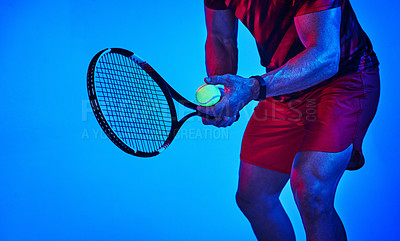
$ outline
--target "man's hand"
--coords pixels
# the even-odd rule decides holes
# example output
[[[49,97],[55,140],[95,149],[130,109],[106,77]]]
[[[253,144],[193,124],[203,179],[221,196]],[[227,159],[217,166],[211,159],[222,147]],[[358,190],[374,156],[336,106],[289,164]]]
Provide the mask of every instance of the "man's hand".
[[[258,81],[252,78],[244,78],[240,76],[236,75],[227,74],[225,75],[217,75],[205,78],[205,82],[209,84],[220,84],[224,85],[224,95],[220,101],[213,106],[208,107],[198,106],[197,110],[203,113],[217,117],[214,119],[207,119],[203,118],[203,123],[206,125],[213,125],[219,127],[224,127],[232,125],[232,123],[236,121],[236,117],[239,113],[240,110],[252,100],[256,99],[258,96],[259,88]]]
[[[226,127],[230,126],[235,122],[237,118],[235,117],[228,117],[222,116],[224,117],[217,117],[213,119],[208,119],[203,117],[202,120],[203,124],[206,125],[212,125],[218,127]]]

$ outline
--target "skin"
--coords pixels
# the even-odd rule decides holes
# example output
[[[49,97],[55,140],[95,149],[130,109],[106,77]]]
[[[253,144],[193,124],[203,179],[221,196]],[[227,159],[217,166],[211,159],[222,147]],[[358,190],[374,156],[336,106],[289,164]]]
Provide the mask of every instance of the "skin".
[[[289,180],[296,204],[299,210],[307,236],[307,240],[312,241],[340,241],[347,240],[345,231],[342,223],[333,205],[337,185],[348,163],[351,154],[352,146],[350,146],[345,150],[338,153],[316,152],[311,151],[307,152],[299,152],[296,156],[293,165],[291,175],[284,174],[249,164],[245,162],[241,162],[239,172],[239,183],[236,198],[236,202],[243,213],[248,219],[258,240],[263,241],[275,241],[279,240],[288,241],[294,241],[295,237],[292,225],[279,200],[279,196],[283,188]]]
[[[299,16],[294,19],[296,29],[301,40],[306,49],[302,52],[290,60],[283,66],[262,76],[266,81],[267,85],[267,97],[286,94],[306,89],[332,77],[337,73],[340,59],[340,28],[341,12],[340,8],[336,8]],[[236,75],[237,69],[237,49],[236,45],[237,33],[237,20],[233,14],[228,10],[213,10],[205,8],[206,18],[207,33],[206,48],[206,59],[207,73],[209,77],[205,78],[205,83],[216,84],[221,84],[225,85],[225,95],[220,102],[213,106],[209,107],[198,107],[199,111],[207,114],[228,117],[232,120],[242,108],[250,102],[258,97],[259,89],[258,81],[254,79],[246,78]],[[203,120],[204,124],[209,124],[213,125],[219,120]],[[225,29],[224,25],[229,26]]]
[[[353,146],[349,146],[346,150],[336,153],[310,151],[297,153],[293,163],[291,176],[241,162],[238,191],[236,197],[238,206],[249,220],[256,236],[260,240],[295,240],[292,226],[279,200],[280,192],[289,179],[295,200],[302,218],[308,240],[340,241],[347,240],[343,225],[333,205],[337,185],[348,164]],[[340,57],[340,31],[341,9],[336,8],[295,17],[294,21],[299,36],[306,49],[279,68],[263,75],[267,85],[267,97],[290,93],[306,89],[332,77],[337,73]],[[219,117],[211,120],[203,119],[203,124],[224,127],[231,125],[235,120],[235,115],[247,104],[258,97],[259,91],[258,80],[236,76],[237,66],[237,20],[230,10],[213,10],[205,8],[207,30],[206,51],[206,59],[207,73],[209,77],[205,78],[205,83],[225,85],[225,95],[220,102],[211,107],[198,107],[198,111]]]

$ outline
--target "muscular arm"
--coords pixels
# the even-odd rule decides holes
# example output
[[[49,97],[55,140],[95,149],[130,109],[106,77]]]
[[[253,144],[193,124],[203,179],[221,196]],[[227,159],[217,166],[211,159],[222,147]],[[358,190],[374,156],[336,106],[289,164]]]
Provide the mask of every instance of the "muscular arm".
[[[300,38],[306,49],[279,68],[263,75],[266,82],[266,90],[267,97],[291,93],[308,88],[332,77],[337,73],[340,59],[340,32],[341,12],[341,8],[335,8],[318,12],[302,15],[295,18],[295,25]],[[233,74],[226,74],[225,70],[220,72],[216,71],[214,72],[210,71],[210,77],[205,79],[207,83],[225,85],[225,95],[220,102],[211,107],[199,107],[198,110],[204,113],[210,114],[217,113],[224,116],[234,116],[250,101],[258,98],[259,90],[259,85],[257,80],[244,78]],[[219,62],[226,58],[215,57]],[[215,74],[224,74],[211,76]]]
[[[306,48],[305,50],[290,60],[283,66],[273,71],[266,73],[263,76],[267,83],[267,97],[290,93],[306,89],[332,77],[337,73],[340,59],[340,35],[341,7],[299,16],[295,18],[295,25],[301,41]],[[258,83],[256,82],[253,88],[253,92],[258,93]]]
[[[228,74],[236,74],[237,70],[238,53],[237,46],[237,19],[230,10],[213,10],[205,7],[205,12],[207,32],[206,47],[205,45],[206,55],[206,67],[208,76]]]
[[[219,76],[227,74],[235,75],[237,71],[238,56],[237,43],[237,27],[238,20],[230,10],[214,10],[210,9],[205,6],[205,12],[207,32],[206,47],[205,45],[206,55],[206,65],[207,75],[211,77],[214,76]],[[213,125],[219,127],[223,127],[230,126],[236,119],[235,114],[233,117],[219,116],[217,111],[203,110],[204,107],[199,106],[197,110],[204,112],[208,112],[208,114],[219,117],[212,119],[207,119],[203,118],[203,123],[207,125]],[[249,89],[253,86],[252,84]]]

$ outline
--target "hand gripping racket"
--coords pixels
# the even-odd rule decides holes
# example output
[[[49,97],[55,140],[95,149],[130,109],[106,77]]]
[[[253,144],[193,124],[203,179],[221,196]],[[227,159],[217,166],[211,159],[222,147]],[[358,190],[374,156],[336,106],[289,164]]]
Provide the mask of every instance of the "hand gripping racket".
[[[114,144],[127,153],[141,157],[151,157],[159,154],[168,147],[185,121],[193,116],[201,116],[207,118],[215,118],[201,113],[196,110],[197,105],[187,100],[178,93],[147,63],[130,51],[118,48],[108,48],[95,55],[90,63],[87,75],[87,84],[89,99],[96,118],[104,132]],[[173,99],[185,106],[196,111],[185,116],[178,121]]]

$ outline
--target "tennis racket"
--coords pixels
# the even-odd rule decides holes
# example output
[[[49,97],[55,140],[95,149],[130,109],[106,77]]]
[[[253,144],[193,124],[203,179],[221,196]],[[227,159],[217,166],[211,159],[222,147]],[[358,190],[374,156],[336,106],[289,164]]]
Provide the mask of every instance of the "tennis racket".
[[[215,118],[196,111],[197,105],[187,100],[178,93],[147,63],[135,54],[127,50],[118,48],[108,48],[97,53],[90,62],[87,75],[87,86],[90,103],[96,118],[104,132],[115,145],[125,152],[140,157],[149,157],[158,155],[170,145],[179,130],[186,120],[194,116],[199,116],[207,118]],[[189,109],[196,110],[178,121],[176,110],[173,99]]]

